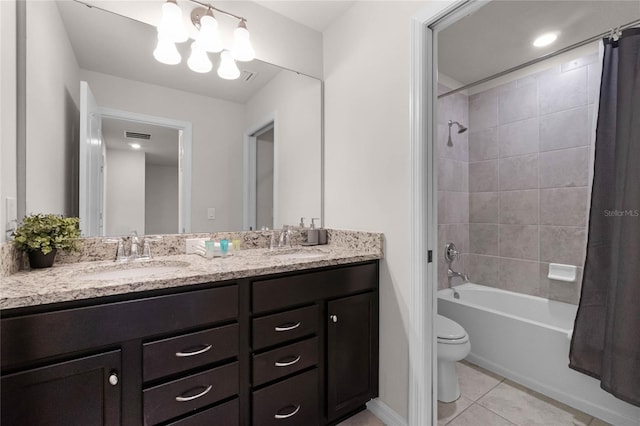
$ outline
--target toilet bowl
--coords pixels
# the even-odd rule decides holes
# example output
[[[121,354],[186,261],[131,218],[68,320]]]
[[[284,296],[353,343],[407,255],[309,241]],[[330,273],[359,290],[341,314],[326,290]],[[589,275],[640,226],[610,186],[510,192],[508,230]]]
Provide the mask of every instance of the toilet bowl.
[[[438,389],[438,400],[446,403],[455,401],[460,397],[460,393],[456,368],[456,362],[461,360],[469,354],[470,350],[470,345],[469,338],[464,328],[454,321],[437,314],[436,319],[437,347]]]

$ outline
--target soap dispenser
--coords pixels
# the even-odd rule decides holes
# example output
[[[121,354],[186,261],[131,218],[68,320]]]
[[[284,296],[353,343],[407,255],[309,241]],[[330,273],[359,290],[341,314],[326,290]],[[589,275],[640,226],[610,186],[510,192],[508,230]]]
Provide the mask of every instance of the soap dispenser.
[[[318,243],[318,231],[315,227],[315,222],[313,221],[317,218],[312,218],[310,227],[307,231],[307,245],[317,245]]]

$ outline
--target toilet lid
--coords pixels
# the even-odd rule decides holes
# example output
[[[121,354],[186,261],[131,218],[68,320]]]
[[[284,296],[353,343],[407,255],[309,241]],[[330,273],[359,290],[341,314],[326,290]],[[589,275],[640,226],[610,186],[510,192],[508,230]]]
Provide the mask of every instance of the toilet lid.
[[[436,330],[438,339],[453,340],[457,340],[462,338],[466,336],[466,332],[463,327],[454,321],[441,315],[436,315]]]

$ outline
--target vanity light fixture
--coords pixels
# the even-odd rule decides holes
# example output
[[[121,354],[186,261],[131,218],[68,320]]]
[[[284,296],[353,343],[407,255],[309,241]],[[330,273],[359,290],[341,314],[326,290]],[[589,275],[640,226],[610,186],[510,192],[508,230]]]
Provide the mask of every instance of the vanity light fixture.
[[[182,10],[177,4],[176,0],[166,0],[162,7],[162,15],[160,24],[157,29],[160,36],[161,33],[163,39],[178,43],[188,41],[188,34],[186,29],[184,26],[182,16]]]
[[[546,33],[536,38],[533,43],[533,46],[538,47],[543,47],[547,46],[551,44],[557,39],[558,35],[557,33]]]
[[[213,66],[208,56],[206,51],[200,45],[196,40],[191,46],[191,54],[188,60],[188,65],[191,70],[195,72],[202,73],[207,73],[212,70]]]
[[[237,28],[234,31],[234,44],[232,52],[233,58],[238,61],[252,61],[255,57],[255,52],[250,41],[250,35],[246,26],[246,22],[243,18],[239,23]]]
[[[233,80],[237,79],[240,75],[240,71],[237,66],[232,55],[229,51],[223,51],[220,56],[220,64],[218,70],[218,74],[221,78],[229,80]]]
[[[153,53],[155,59],[160,62],[169,65],[174,65],[179,64],[181,60],[181,56],[176,47],[175,43],[160,33],[158,33],[158,43]]]
[[[195,41],[191,45],[191,52],[187,64],[192,71],[200,73],[208,73],[213,67],[207,53],[220,53],[220,62],[217,74],[222,78],[231,80],[236,79],[241,75],[235,61],[252,61],[255,57],[255,52],[251,43],[249,31],[247,30],[246,19],[196,0],[188,0],[204,7],[195,8],[191,13],[191,22],[198,31]],[[182,20],[182,11],[176,0],[166,0],[162,7],[162,19],[157,28],[158,32],[158,44],[154,52],[154,57],[161,63],[173,65],[180,63],[181,57],[175,44],[187,41],[189,37]],[[234,32],[233,47],[229,50],[223,50],[224,46],[218,30],[219,24],[213,13],[215,11],[239,20],[238,25]]]

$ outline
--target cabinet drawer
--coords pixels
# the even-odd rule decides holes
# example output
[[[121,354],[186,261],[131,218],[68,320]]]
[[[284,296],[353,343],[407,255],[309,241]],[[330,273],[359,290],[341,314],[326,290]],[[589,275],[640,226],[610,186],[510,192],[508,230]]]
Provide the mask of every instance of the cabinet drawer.
[[[253,355],[253,385],[256,386],[318,364],[318,338],[314,337],[303,341],[257,355]]]
[[[310,371],[257,391],[253,392],[253,403],[252,426],[288,426],[299,425],[310,426],[319,424],[318,395],[318,380],[317,369]]]
[[[230,364],[147,389],[143,391],[143,400],[145,425],[153,425],[215,402],[238,393],[239,382],[238,373],[238,362]]]
[[[318,305],[292,310],[281,313],[253,319],[253,349],[255,350],[281,343],[297,338],[316,333],[318,328]]]
[[[239,403],[237,398],[233,400],[225,403],[169,424],[168,426],[201,426],[205,425],[210,426],[230,426],[239,425]]]
[[[171,374],[191,369],[203,365],[238,355],[238,324],[225,326],[148,343],[143,345],[143,376],[145,381],[156,379]]]
[[[175,332],[238,317],[238,290],[236,285],[222,287],[106,304],[3,319],[0,328],[2,345],[0,358],[3,368],[27,364],[32,361],[56,355],[95,348],[138,338]],[[37,345],[27,345],[23,342],[38,342]]]
[[[332,298],[378,288],[378,263],[376,262],[300,274],[279,278],[255,281],[252,284],[252,312],[257,313],[284,309],[324,299]]]

